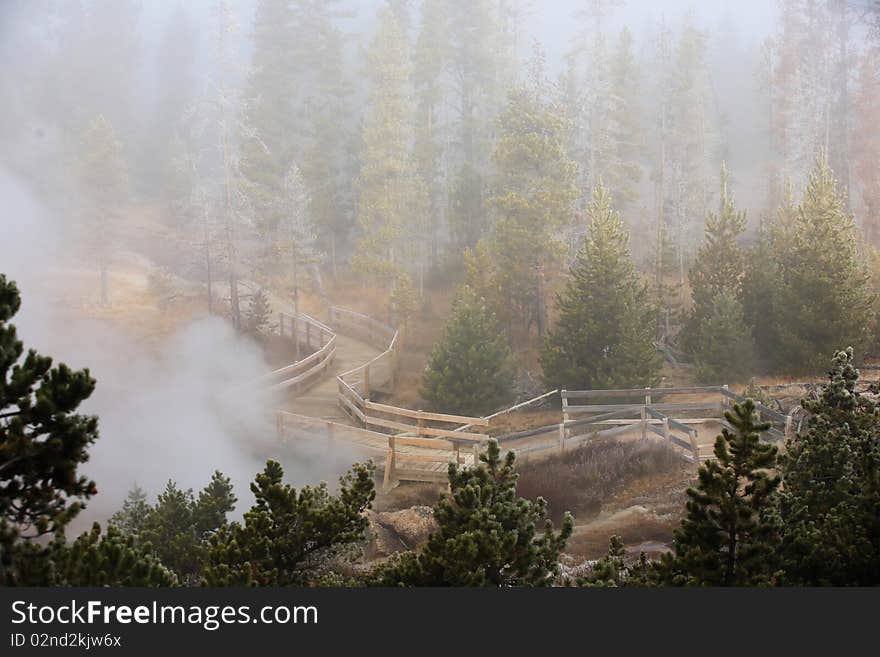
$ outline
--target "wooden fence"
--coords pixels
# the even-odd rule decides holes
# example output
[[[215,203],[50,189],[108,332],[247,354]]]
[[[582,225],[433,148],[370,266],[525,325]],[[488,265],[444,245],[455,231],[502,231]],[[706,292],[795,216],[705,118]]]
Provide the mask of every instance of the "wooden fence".
[[[284,434],[284,423],[321,429],[329,435],[347,435],[386,455],[384,467],[385,488],[399,481],[446,481],[448,463],[470,464],[478,462],[478,454],[487,439],[492,419],[553,395],[560,394],[562,417],[560,423],[494,436],[506,448],[521,454],[566,450],[592,438],[638,432],[645,438],[651,432],[683,450],[687,458],[696,461],[701,458],[696,425],[711,422],[726,424],[722,414],[731,404],[746,399],[722,386],[552,391],[484,418],[409,409],[373,401],[371,397],[392,391],[396,383],[402,340],[400,332],[368,316],[339,307],[330,308],[330,327],[305,315],[281,316],[280,332],[318,350],[303,360],[266,376],[275,387],[304,386],[321,375],[332,360],[338,333],[350,336],[383,350],[376,357],[337,376],[337,404],[359,427],[351,427],[279,412],[279,434]],[[803,416],[797,407],[787,414],[756,402],[756,409],[762,419],[772,423],[767,438],[781,440],[796,431]]]
[[[254,383],[265,386],[270,390],[292,390],[298,394],[321,378],[333,361],[336,351],[336,336],[332,329],[308,315],[301,313],[293,316],[279,312],[279,334],[292,340],[296,346],[297,354],[302,346],[308,352],[315,351],[306,357],[286,366],[269,373],[258,379]]]
[[[331,310],[331,323],[338,332],[357,338],[384,351],[366,363],[337,376],[337,391],[339,405],[353,420],[367,429],[377,428],[388,432],[388,450],[385,464],[384,483],[387,487],[400,480],[430,481],[444,481],[447,475],[447,464],[451,462],[464,463],[476,452],[477,447],[487,436],[479,430],[488,426],[489,420],[484,418],[438,413],[416,410],[375,402],[369,398],[373,394],[390,390],[396,384],[401,340],[400,332],[370,317],[334,306]],[[417,452],[405,448],[418,448]]]

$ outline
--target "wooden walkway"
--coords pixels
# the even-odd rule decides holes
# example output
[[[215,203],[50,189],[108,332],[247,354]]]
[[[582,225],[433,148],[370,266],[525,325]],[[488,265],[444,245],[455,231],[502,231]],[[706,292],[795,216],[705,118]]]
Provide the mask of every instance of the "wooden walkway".
[[[338,440],[346,441],[356,452],[373,457],[380,469],[385,467],[389,456],[391,435],[364,428],[340,407],[337,376],[357,368],[374,359],[382,352],[376,347],[364,341],[336,331],[335,357],[320,376],[320,380],[298,394],[293,388],[279,392],[275,404],[278,414],[278,432],[281,439],[287,441],[305,440],[332,443]],[[436,461],[438,450],[433,447],[399,444],[394,449],[396,470],[408,480],[445,481],[449,462]],[[267,288],[266,293],[274,316],[281,314],[294,315],[293,303]],[[463,465],[473,465],[474,453],[462,450],[458,461]],[[249,281],[241,281],[242,287],[254,292],[259,286]]]

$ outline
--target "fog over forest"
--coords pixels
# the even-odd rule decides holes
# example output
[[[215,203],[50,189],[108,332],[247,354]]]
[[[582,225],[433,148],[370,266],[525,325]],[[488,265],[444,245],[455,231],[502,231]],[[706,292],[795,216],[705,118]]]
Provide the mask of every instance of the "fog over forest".
[[[835,348],[854,345],[865,364],[878,352],[875,296],[880,270],[880,14],[871,0],[136,0],[2,0],[0,15],[0,272],[18,283],[24,303],[14,321],[25,344],[77,368],[89,367],[99,383],[83,411],[100,415],[101,434],[86,469],[102,486],[82,522],[109,516],[135,481],[153,497],[169,479],[199,489],[217,468],[231,476],[242,499],[246,484],[269,456],[280,459],[296,484],[332,478],[358,457],[358,450],[279,447],[270,408],[287,404],[247,384],[294,359],[271,340],[280,312],[306,312],[325,319],[330,305],[345,305],[407,331],[401,388],[387,394],[398,405],[481,416],[549,389],[636,387],[671,381],[746,384],[754,377],[819,377]],[[483,408],[442,407],[423,373],[464,283],[494,315],[517,361],[493,372],[511,383]],[[636,307],[610,330],[635,344],[614,366],[595,374],[566,349],[573,339],[565,330],[607,316],[597,293],[581,316],[562,302],[580,262],[610,263],[618,307]],[[828,273],[828,281],[861,280],[865,287],[838,302],[858,305],[853,330],[830,326],[795,335],[806,317],[840,318],[848,311],[831,303],[799,308],[806,288],[835,297],[820,281],[799,282],[785,256],[834,243],[839,252],[815,255],[853,268]],[[788,231],[811,206],[811,181],[835,218],[822,240]],[[716,237],[732,250],[699,257],[711,221],[723,224]],[[802,313],[770,318],[760,302]],[[745,349],[737,368],[717,353]],[[602,359],[619,347],[608,343],[583,361]],[[726,300],[702,313],[703,293]],[[766,262],[780,266],[750,288]],[[616,367],[637,360],[623,376]]]

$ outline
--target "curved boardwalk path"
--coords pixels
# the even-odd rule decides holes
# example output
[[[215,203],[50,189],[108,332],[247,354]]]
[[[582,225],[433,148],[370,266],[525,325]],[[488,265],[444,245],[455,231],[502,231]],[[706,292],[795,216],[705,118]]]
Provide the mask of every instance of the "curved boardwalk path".
[[[337,376],[372,360],[382,352],[378,349],[361,340],[337,332],[335,354],[333,361],[324,371],[319,382],[310,386],[298,394],[291,390],[283,391],[275,408],[302,417],[292,426],[279,427],[279,434],[285,438],[321,440],[326,442],[345,441],[357,452],[362,452],[376,459],[381,467],[387,457],[389,449],[389,435],[364,429],[343,411],[339,403]],[[429,457],[437,454],[436,449],[411,445],[396,447],[397,461],[405,465],[408,457]],[[274,317],[280,313],[295,314],[292,303],[277,293],[266,288],[267,295]],[[443,475],[447,467],[446,463],[427,464],[419,463],[422,468]],[[473,454],[462,453],[462,460],[466,465],[473,462]],[[258,289],[257,285],[248,281],[241,281],[242,286],[250,290]],[[312,418],[314,422],[305,423],[302,418]],[[351,427],[352,431],[345,431],[344,427]]]

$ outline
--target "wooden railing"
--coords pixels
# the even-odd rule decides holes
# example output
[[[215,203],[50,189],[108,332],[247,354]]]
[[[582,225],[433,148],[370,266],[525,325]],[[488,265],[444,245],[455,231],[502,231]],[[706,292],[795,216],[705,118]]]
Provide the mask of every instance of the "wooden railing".
[[[318,351],[292,365],[267,375],[275,387],[295,386],[298,390],[325,372],[335,353],[337,334],[348,335],[382,350],[376,357],[336,376],[338,405],[361,428],[349,428],[360,438],[386,454],[384,480],[386,488],[399,480],[446,481],[448,463],[476,463],[493,418],[559,393],[562,407],[562,422],[493,437],[518,454],[564,450],[593,438],[640,431],[643,438],[650,432],[684,450],[686,458],[698,461],[701,457],[695,425],[708,422],[726,424],[722,413],[733,403],[746,399],[722,386],[552,391],[484,418],[409,409],[375,401],[371,397],[392,391],[396,383],[402,340],[400,332],[371,317],[339,307],[330,308],[330,327],[304,315],[281,317],[280,330]],[[772,423],[767,437],[776,441],[792,435],[800,418],[795,407],[788,415],[756,402],[756,408],[761,418]],[[326,421],[307,421],[302,417],[286,414],[279,415],[280,433],[284,423],[330,426]],[[340,426],[326,430],[335,434],[344,433]]]
[[[384,351],[366,363],[337,376],[337,392],[339,405],[353,420],[366,428],[376,427],[389,432],[384,481],[386,487],[399,480],[446,480],[446,470],[444,465],[450,462],[463,463],[462,447],[475,454],[478,446],[487,436],[478,429],[487,427],[490,421],[485,418],[437,413],[410,409],[371,401],[370,395],[392,389],[396,383],[401,343],[400,332],[370,317],[334,306],[331,310],[331,323],[338,332],[355,337]],[[420,448],[418,453],[407,453],[406,447]],[[465,425],[469,430],[462,430]]]
[[[270,390],[292,390],[298,394],[321,378],[333,361],[336,351],[336,336],[332,329],[308,315],[301,313],[294,316],[279,312],[279,335],[292,339],[297,347],[303,346],[307,352],[318,349],[306,357],[298,360],[290,365],[280,368],[257,379],[255,383],[265,386]]]

